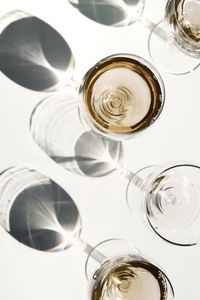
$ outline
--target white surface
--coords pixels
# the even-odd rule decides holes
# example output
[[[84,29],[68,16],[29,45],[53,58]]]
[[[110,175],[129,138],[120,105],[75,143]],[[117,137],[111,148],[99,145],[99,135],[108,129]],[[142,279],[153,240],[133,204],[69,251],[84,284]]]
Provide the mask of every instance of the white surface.
[[[199,279],[200,261],[199,246],[186,248],[170,245],[161,240],[152,233],[142,224],[130,216],[125,201],[126,180],[116,174],[102,178],[95,179],[76,176],[60,168],[47,157],[35,144],[30,135],[28,126],[30,114],[34,107],[46,94],[31,91],[17,85],[0,73],[1,92],[0,103],[0,135],[1,139],[0,154],[0,169],[17,164],[30,164],[52,177],[62,184],[71,195],[79,207],[83,223],[83,230],[82,237],[90,243],[94,245],[103,240],[113,237],[129,239],[145,254],[157,261],[166,271],[171,280],[175,290],[177,300],[200,299]],[[7,300],[61,300],[65,299],[78,300],[87,299],[87,290],[88,284],[84,275],[85,254],[77,249],[71,249],[65,252],[56,254],[48,254],[32,250],[15,241],[1,227],[0,232],[0,300]],[[200,164],[200,147],[199,134],[200,120],[199,115],[200,109],[199,92],[200,74],[199,70],[192,74],[179,77],[162,73],[166,88],[166,101],[164,109],[160,117],[152,128],[140,136],[124,143],[125,151],[125,164],[133,171],[149,164],[156,164],[174,160],[185,160]],[[81,78],[87,69],[100,59],[113,53],[124,52],[134,53],[149,59],[147,48],[148,31],[139,23],[127,28],[111,28],[96,23],[79,14],[66,0],[52,1],[17,1],[0,0],[0,7],[21,8],[41,18],[57,29],[67,41],[73,51],[76,62],[77,78]],[[157,21],[162,18],[165,1],[155,0],[148,0],[147,5],[148,17]]]

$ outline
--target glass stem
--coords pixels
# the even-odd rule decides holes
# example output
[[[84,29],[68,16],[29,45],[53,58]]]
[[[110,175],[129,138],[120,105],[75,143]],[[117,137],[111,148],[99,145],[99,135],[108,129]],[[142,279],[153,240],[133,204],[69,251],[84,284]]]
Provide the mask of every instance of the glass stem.
[[[106,256],[105,256],[100,252],[97,250],[92,246],[83,240],[81,239],[79,239],[79,245],[82,250],[89,256],[94,259],[94,260],[100,264],[104,261],[106,260]]]
[[[138,187],[140,187],[143,182],[143,179],[141,178],[135,173],[127,169],[122,166],[123,167],[121,167],[118,169],[121,176],[122,176],[128,180],[128,181],[132,180],[132,183]]]
[[[162,39],[165,40],[167,40],[167,36],[166,31],[161,28],[158,25],[157,27],[158,23],[155,23],[150,20],[146,17],[144,16],[142,16],[137,20],[142,23],[144,27],[145,27],[152,32]]]
[[[70,86],[78,93],[80,87],[80,83],[78,82],[74,76],[73,75],[70,79]]]

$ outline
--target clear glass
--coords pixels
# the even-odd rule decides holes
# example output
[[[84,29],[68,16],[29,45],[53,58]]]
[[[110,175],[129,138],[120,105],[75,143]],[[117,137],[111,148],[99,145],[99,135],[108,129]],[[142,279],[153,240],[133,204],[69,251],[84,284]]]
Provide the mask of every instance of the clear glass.
[[[121,142],[108,139],[91,131],[89,127],[85,121],[84,125],[80,122],[77,98],[76,92],[72,89],[68,88],[64,93],[64,91],[52,95],[44,99],[36,106],[31,116],[30,125],[30,130],[33,138],[42,150],[58,164],[70,172],[83,176],[98,177],[105,176],[116,171],[121,163],[123,156],[123,146]]]
[[[186,74],[196,69],[200,63],[200,19],[199,17],[200,13],[200,4],[199,0],[168,0],[165,11],[165,21],[161,21],[153,28],[149,37],[148,45],[150,54],[156,65],[168,73],[177,74]]]
[[[103,241],[94,248],[94,250],[105,254],[105,258],[100,265],[94,262],[89,255],[86,264],[86,273],[87,277],[90,281],[89,292],[89,299],[94,300],[118,300],[122,299],[127,300],[169,300],[174,299],[174,292],[171,284],[167,276],[159,266],[150,259],[149,259],[144,256],[130,243],[126,241],[117,239],[113,239],[111,240]]]
[[[140,218],[147,223],[154,232],[163,239],[173,244],[184,246],[190,246],[198,244],[200,240],[200,167],[192,164],[184,163],[170,163],[155,167],[148,167],[141,170],[134,174],[130,180],[127,189],[127,199],[128,205],[132,213]]]
[[[3,171],[0,175],[0,224],[11,236],[21,243],[36,250],[52,252],[63,251],[73,246],[77,247],[88,255],[85,268],[87,278],[90,282],[90,288],[89,299],[133,299],[150,300],[153,296],[155,300],[169,300],[173,299],[174,293],[170,282],[165,274],[160,268],[141,256],[138,250],[130,243],[117,239],[108,240],[100,243],[95,247],[93,247],[81,239],[81,222],[79,212],[73,200],[65,190],[51,179],[35,170],[25,167],[13,167]]]
[[[1,68],[2,73],[17,84],[25,88],[37,91],[52,92],[65,86],[69,81],[73,73],[75,64],[72,52],[69,46],[62,36],[53,28],[51,26],[40,19],[21,10],[14,10],[12,11],[5,11],[0,13],[0,46],[1,50],[0,54]]]
[[[81,100],[80,109],[90,126],[97,132],[109,138],[116,139],[120,139],[129,138],[138,133],[141,132],[153,124],[160,114],[164,104],[165,94],[163,82],[159,74],[153,66],[146,60],[138,56],[130,54],[116,54],[105,58],[100,61],[86,73],[79,90]]]
[[[77,91],[79,85],[72,80],[70,85],[61,91],[50,96],[41,101],[34,109],[31,115],[30,122],[30,130],[34,139],[45,152],[57,162],[76,173],[94,176],[103,176],[110,173],[119,167],[122,146],[120,140],[126,139],[134,136],[148,128],[153,124],[160,114],[164,106],[165,96],[164,84],[159,74],[149,62],[142,58],[134,55],[126,54],[118,54],[106,57],[89,70],[83,79],[79,89],[79,103]],[[91,167],[92,157],[100,161],[103,152],[103,163],[98,165],[98,170],[88,168],[88,163]],[[94,149],[95,143],[100,145]],[[102,148],[104,152],[98,150]]]
[[[144,8],[144,0],[114,0],[116,1],[108,0],[95,0],[91,1],[85,0],[67,0],[84,15],[90,19],[96,22],[104,25],[117,27],[126,26],[130,25],[134,23],[138,20],[142,13]]]

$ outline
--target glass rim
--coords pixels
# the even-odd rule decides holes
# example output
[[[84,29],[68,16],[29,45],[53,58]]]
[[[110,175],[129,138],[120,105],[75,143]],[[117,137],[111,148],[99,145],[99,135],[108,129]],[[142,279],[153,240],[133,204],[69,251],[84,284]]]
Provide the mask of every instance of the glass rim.
[[[164,104],[165,104],[166,92],[164,82],[160,73],[154,66],[151,62],[141,56],[130,53],[122,52],[120,53],[116,53],[105,57],[100,60],[92,67],[88,70],[83,78],[79,88],[79,96],[82,95],[82,98],[79,105],[81,111],[85,117],[92,129],[98,133],[106,137],[111,139],[120,140],[124,138],[127,139],[132,137],[144,131],[152,126],[158,118],[163,110]],[[127,58],[137,62],[143,67],[147,68],[152,74],[153,80],[157,82],[159,86],[160,90],[159,101],[160,99],[160,106],[156,113],[156,115],[151,118],[150,121],[141,128],[127,133],[119,132],[112,132],[106,131],[100,124],[93,122],[91,119],[90,113],[88,112],[88,108],[86,102],[84,98],[84,94],[86,89],[86,85],[91,82],[90,77],[91,73],[100,66],[107,62],[115,58],[119,58],[125,59]],[[141,121],[136,124],[137,126],[141,122],[145,120],[146,115]]]
[[[143,168],[137,171],[135,174],[136,175],[141,171],[148,169],[148,167],[154,169],[154,171],[153,172],[148,175],[150,175],[149,180],[147,184],[150,185],[154,182],[155,178],[160,175],[167,171],[179,168],[185,167],[189,167],[199,169],[200,172],[200,165],[195,164],[195,163],[184,161],[170,161],[172,162],[168,162],[154,165],[150,165]],[[134,179],[134,176],[133,176],[128,183],[127,188],[127,193],[132,180]],[[146,201],[145,199],[144,201]],[[142,185],[143,187],[143,184]]]
[[[131,254],[130,252],[129,254],[131,247],[133,250],[133,254],[140,255],[141,253],[139,249],[132,243],[132,241],[121,238],[110,238],[105,240],[104,240],[95,245],[88,255],[87,256],[85,263],[85,273],[86,279],[89,281],[91,279],[89,274],[88,267],[88,265],[91,258],[92,260],[91,254],[94,252],[101,246],[108,243],[119,242],[123,243],[127,248],[127,250],[123,251],[123,253],[119,251],[119,252],[111,256],[105,256],[105,259],[98,265],[100,266],[107,262],[108,260],[112,258],[116,258],[119,256]],[[94,271],[93,275],[95,273]]]
[[[152,177],[154,178],[158,176],[159,175],[163,174],[165,172],[170,170],[184,167],[188,167],[195,168],[200,170],[200,165],[195,164],[195,163],[184,161],[174,161],[170,162],[166,162],[166,163],[155,166],[156,168],[154,173],[152,173]]]
[[[157,177],[162,175],[162,174],[171,170],[180,168],[184,167],[188,167],[194,169],[196,169],[200,171],[200,165],[197,165],[193,163],[184,161],[173,161],[175,162],[170,162],[162,164],[158,166],[154,173],[151,175],[147,184],[147,188],[144,201],[145,209],[146,211],[148,204],[148,190],[154,182]],[[184,247],[193,246],[198,245],[200,241],[200,236],[194,241],[188,241],[184,243],[180,241],[176,241],[166,237],[159,232],[152,223],[151,218],[147,215],[149,214],[145,214],[145,218],[151,230],[156,233],[157,236],[166,242],[172,245]]]
[[[153,258],[148,256],[141,251],[133,245],[136,251],[132,253],[126,252],[117,254],[114,256],[110,257],[106,260],[101,263],[103,264],[98,264],[100,268],[96,270],[97,274],[97,276],[108,267],[106,263],[116,263],[121,259],[126,258],[131,260],[132,259],[137,259],[141,260],[146,263],[148,263],[153,266],[165,277],[167,284],[169,288],[169,292],[171,295],[172,299],[174,299],[175,294],[172,282],[170,278],[165,270],[160,264],[158,261]],[[87,277],[86,269],[85,267],[85,271],[86,277],[89,282],[88,290],[90,295],[92,293],[96,278],[97,277],[91,277],[93,278]],[[131,241],[123,239],[119,239],[116,238],[112,239],[105,240],[99,243],[96,247],[101,245],[102,244],[108,242],[117,241],[121,242],[121,241],[131,245],[132,243]],[[94,271],[93,276],[94,276],[95,272]],[[88,255],[88,259],[90,258]]]

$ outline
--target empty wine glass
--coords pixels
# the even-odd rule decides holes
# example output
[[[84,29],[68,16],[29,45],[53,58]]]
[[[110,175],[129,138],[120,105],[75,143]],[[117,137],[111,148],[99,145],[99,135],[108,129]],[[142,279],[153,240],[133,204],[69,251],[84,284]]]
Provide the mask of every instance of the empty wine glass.
[[[139,217],[149,225],[154,231],[159,236],[170,243],[183,246],[189,246],[198,244],[200,240],[200,167],[194,164],[182,163],[171,163],[158,166],[145,168],[132,175],[127,188],[127,199],[128,205],[132,213]]]
[[[164,104],[165,95],[163,82],[160,76],[153,66],[143,58],[130,54],[117,54],[104,58],[87,72],[80,85],[78,83],[75,90],[78,90],[79,96],[74,91],[74,82],[71,83],[71,88],[66,89],[61,97],[72,103],[71,99],[77,100],[77,106],[80,110],[80,115],[81,121],[88,129],[88,126],[97,133],[111,139],[118,140],[129,138],[146,129],[153,124],[160,114]],[[37,119],[37,113],[41,110],[39,104],[34,110],[31,119],[31,126],[34,119]],[[69,117],[69,127],[71,121],[72,117]],[[53,96],[55,100],[58,95],[55,94]],[[40,103],[44,108],[44,102]],[[45,100],[47,103],[51,101]]]
[[[130,299],[151,300],[152,298],[156,300],[170,300],[174,298],[174,293],[169,279],[157,264],[152,263],[150,259],[144,258],[132,244],[122,240],[116,239],[109,240],[102,242],[95,247],[93,247],[81,239],[81,223],[79,211],[74,202],[67,192],[60,186],[51,179],[35,170],[25,167],[14,167],[3,171],[0,175],[0,225],[14,238],[25,245],[37,250],[54,252],[57,251],[63,251],[73,246],[75,246],[82,250],[88,255],[85,268],[87,278],[91,281],[90,288],[89,299],[93,300],[120,299]]]
[[[175,74],[185,74],[195,70],[199,66],[200,62],[200,0],[168,0],[165,11],[165,20],[160,22],[153,28],[149,37],[148,45],[150,54],[157,66],[170,73]],[[156,34],[159,32],[163,34]]]
[[[127,169],[123,162],[123,155],[124,151],[122,142],[106,139],[102,136],[98,135],[91,131],[80,131],[80,134],[74,139],[72,144],[69,143],[69,137],[73,136],[70,127],[68,129],[68,120],[65,115],[65,110],[61,108],[66,106],[58,106],[62,112],[63,120],[57,110],[51,109],[57,105],[44,102],[38,106],[41,110],[37,109],[33,115],[34,119],[31,126],[31,129],[34,139],[46,154],[50,156],[54,161],[64,168],[79,175],[86,175],[92,177],[106,176],[114,172],[119,174],[129,181],[127,192],[127,199],[129,206],[134,214],[142,216],[153,229],[159,235],[164,239],[174,244],[187,245],[197,244],[200,236],[200,216],[199,214],[200,210],[198,196],[200,192],[198,184],[199,174],[199,167],[185,163],[184,164],[172,163],[159,167],[144,168],[142,171],[136,172]],[[196,195],[196,199],[192,198]]]

